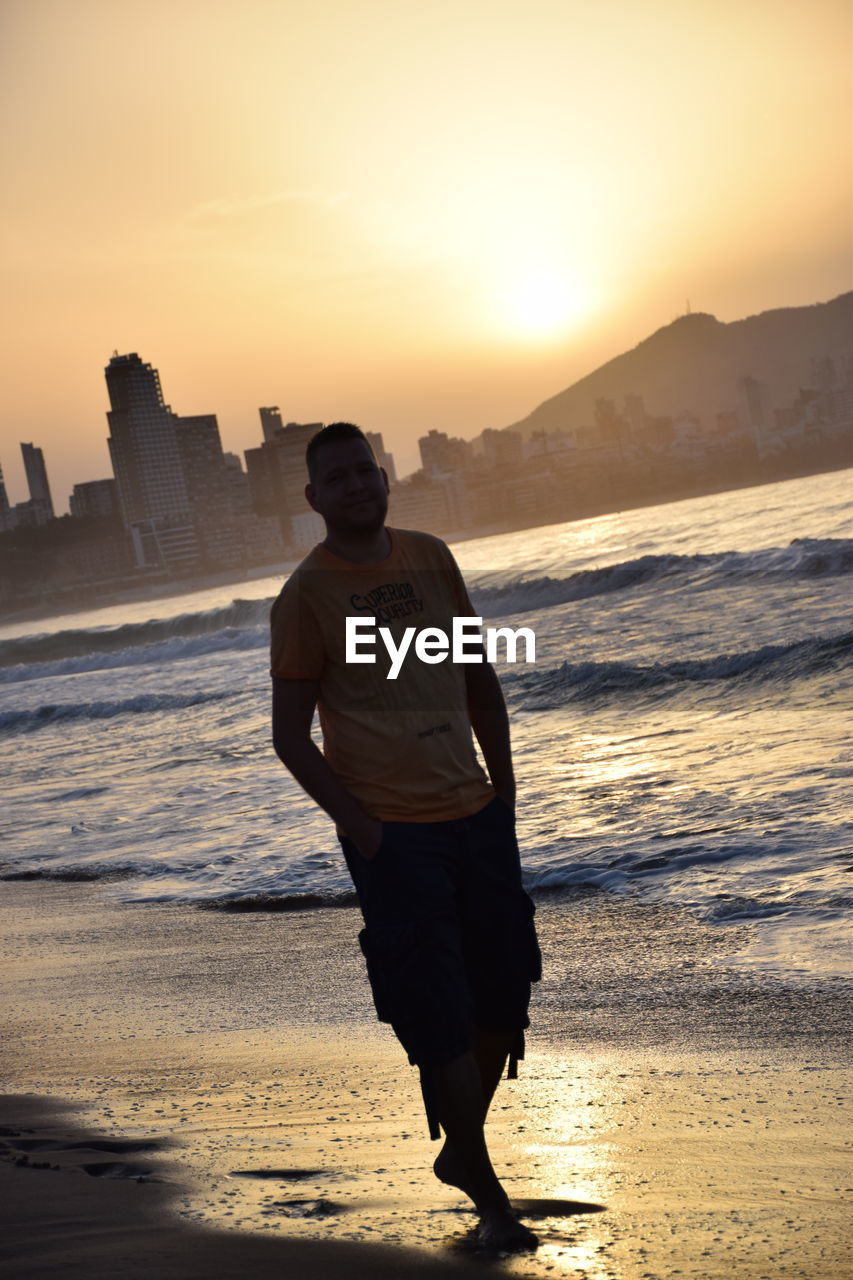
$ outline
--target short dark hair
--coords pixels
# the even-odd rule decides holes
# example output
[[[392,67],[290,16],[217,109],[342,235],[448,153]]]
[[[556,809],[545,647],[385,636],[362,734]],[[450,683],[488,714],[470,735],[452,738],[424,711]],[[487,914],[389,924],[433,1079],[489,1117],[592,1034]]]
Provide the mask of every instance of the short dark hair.
[[[314,434],[309,441],[306,448],[306,463],[309,475],[313,482],[316,474],[318,451],[325,446],[347,440],[356,439],[362,440],[375,458],[372,447],[363,430],[353,423],[345,422],[335,422],[326,425]]]

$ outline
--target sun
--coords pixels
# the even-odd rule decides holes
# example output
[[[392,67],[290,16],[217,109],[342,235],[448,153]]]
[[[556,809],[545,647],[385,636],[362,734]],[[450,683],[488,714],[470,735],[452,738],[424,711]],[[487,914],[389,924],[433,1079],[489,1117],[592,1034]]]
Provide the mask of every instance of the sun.
[[[514,334],[532,339],[539,339],[557,335],[571,327],[584,311],[581,300],[564,275],[557,270],[537,267],[524,269],[511,278],[503,294],[501,310],[502,327],[511,330]]]

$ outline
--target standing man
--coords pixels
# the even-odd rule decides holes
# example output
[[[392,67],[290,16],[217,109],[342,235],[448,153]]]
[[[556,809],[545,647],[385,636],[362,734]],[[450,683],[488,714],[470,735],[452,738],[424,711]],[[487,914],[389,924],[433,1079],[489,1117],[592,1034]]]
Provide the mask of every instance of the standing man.
[[[485,1114],[508,1059],[511,1076],[523,1054],[530,986],[542,972],[531,901],[522,888],[514,822],[515,791],[507,714],[498,678],[479,646],[467,645],[468,660],[454,663],[437,643],[408,649],[394,676],[388,646],[379,642],[383,627],[399,653],[405,629],[438,628],[449,637],[453,618],[475,615],[460,572],[446,544],[429,534],[386,528],[388,481],[361,429],[349,423],[331,423],[308,443],[306,498],[325,521],[326,535],[288,579],[272,610],[273,741],[277,754],[303,788],[333,818],[366,924],[359,937],[379,1019],[390,1023],[420,1075],[431,1138],[446,1137],[433,1169],[438,1179],[463,1191],[478,1208],[482,1244],[501,1251],[534,1248],[538,1239],[517,1218],[493,1169],[484,1137]],[[362,626],[357,653],[347,643],[347,618],[372,619]],[[319,708],[323,753],[311,741],[314,708]],[[475,755],[472,727],[485,757],[488,778]]]

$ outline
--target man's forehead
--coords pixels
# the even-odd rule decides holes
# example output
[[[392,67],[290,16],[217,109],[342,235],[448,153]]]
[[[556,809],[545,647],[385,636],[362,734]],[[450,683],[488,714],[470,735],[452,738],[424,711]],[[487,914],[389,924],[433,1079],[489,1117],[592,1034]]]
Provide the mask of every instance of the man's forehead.
[[[316,456],[317,474],[321,476],[340,466],[345,466],[366,460],[372,463],[375,461],[369,445],[364,441],[357,439],[350,439],[323,444],[317,451]]]

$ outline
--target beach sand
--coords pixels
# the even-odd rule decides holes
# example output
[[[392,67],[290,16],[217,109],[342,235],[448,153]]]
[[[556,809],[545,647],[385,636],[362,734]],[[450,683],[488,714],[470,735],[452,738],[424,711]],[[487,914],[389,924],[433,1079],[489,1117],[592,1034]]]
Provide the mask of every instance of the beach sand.
[[[490,1115],[490,1143],[497,1169],[542,1242],[537,1254],[487,1261],[473,1251],[474,1215],[429,1172],[438,1147],[428,1141],[416,1077],[388,1029],[375,1022],[356,941],[358,915],[351,909],[235,914],[180,906],[122,905],[104,884],[38,882],[0,885],[0,944],[5,1022],[0,1071],[0,1191],[3,1221],[0,1267],[12,1277],[337,1277],[478,1274],[489,1262],[508,1276],[635,1280],[851,1276],[853,1272],[844,1196],[851,1179],[844,1093],[850,998],[839,982],[754,976],[734,959],[750,935],[748,925],[706,927],[683,912],[600,897],[540,903],[538,912],[546,975],[536,992],[527,1056],[518,1081],[502,1084]]]

